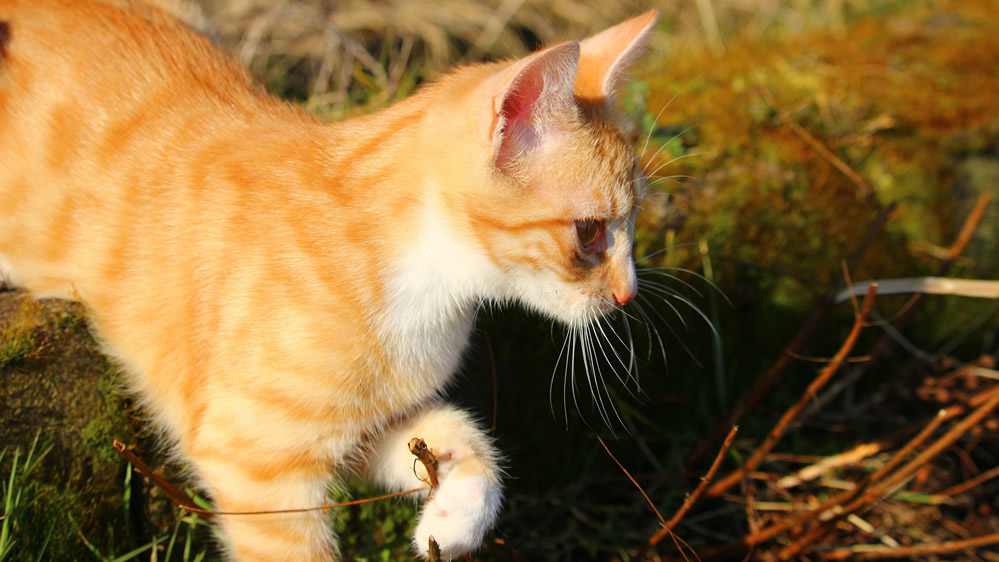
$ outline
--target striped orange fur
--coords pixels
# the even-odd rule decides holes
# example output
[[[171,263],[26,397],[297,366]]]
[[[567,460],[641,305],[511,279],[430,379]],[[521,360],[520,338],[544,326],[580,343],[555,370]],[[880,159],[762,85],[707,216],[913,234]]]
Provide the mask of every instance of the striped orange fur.
[[[644,189],[632,147],[611,116],[609,96],[656,18],[652,11],[583,41],[558,44],[521,59],[462,68],[384,112],[331,125],[267,94],[231,57],[169,14],[135,0],[6,0],[0,4],[0,274],[39,297],[79,298],[86,304],[95,334],[123,370],[146,410],[192,467],[200,484],[221,511],[254,511],[321,506],[335,473],[353,469],[395,490],[419,486],[406,443],[417,435],[449,459],[441,463],[441,487],[422,512],[413,547],[425,556],[430,533],[449,557],[475,549],[498,513],[502,497],[496,450],[469,415],[441,401],[440,391],[456,369],[481,301],[515,301],[569,324],[589,321],[634,298],[637,288],[631,252],[633,221]],[[335,556],[335,541],[322,512],[221,517],[226,553],[239,560],[326,560]]]

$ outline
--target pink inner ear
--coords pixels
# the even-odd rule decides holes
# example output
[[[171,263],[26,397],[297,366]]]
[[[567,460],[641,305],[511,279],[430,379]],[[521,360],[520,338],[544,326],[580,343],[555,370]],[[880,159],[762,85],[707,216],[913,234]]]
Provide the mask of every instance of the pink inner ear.
[[[538,99],[542,90],[535,81],[522,76],[517,81],[507,95],[503,103],[501,114],[506,122],[515,121],[529,121],[531,116],[531,110],[533,105]]]
[[[493,95],[491,105],[493,112],[490,118],[497,117],[491,124],[491,135],[494,140],[499,136],[495,163],[501,168],[506,168],[513,160],[536,146],[546,125],[541,122],[551,118],[552,112],[564,107],[572,107],[572,86],[579,55],[579,44],[574,42],[568,42],[537,52],[494,77],[502,86],[502,93]]]
[[[502,137],[497,163],[502,169],[515,156],[536,143],[537,139],[537,134],[532,125],[531,120],[534,106],[538,101],[543,91],[543,80],[538,80],[529,72],[518,77],[505,96],[500,113],[503,119],[501,132]]]

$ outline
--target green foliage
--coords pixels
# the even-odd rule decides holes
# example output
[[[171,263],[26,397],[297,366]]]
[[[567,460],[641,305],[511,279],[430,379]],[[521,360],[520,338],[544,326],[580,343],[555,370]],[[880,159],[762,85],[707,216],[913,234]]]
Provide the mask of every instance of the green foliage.
[[[0,561],[14,558],[28,560],[44,560],[56,524],[54,520],[50,522],[41,542],[32,550],[33,556],[26,556],[25,547],[37,538],[27,534],[23,524],[27,514],[43,494],[39,485],[31,479],[31,474],[51,450],[51,445],[44,442],[39,450],[39,431],[22,459],[21,448],[15,448],[10,458],[9,476],[2,489],[3,518],[0,524]],[[0,465],[7,469],[4,462],[9,450],[5,448],[0,453]]]
[[[119,381],[120,375],[110,362],[106,362],[103,376],[98,381],[98,388],[101,404],[92,417],[80,431],[80,436],[89,448],[98,452],[100,461],[112,466],[122,459],[112,445],[113,440],[129,433],[127,409],[126,403],[120,392],[121,386]]]
[[[410,548],[410,537],[418,506],[411,498],[394,498],[334,509],[329,512],[333,527],[340,538],[340,551],[345,559],[364,561],[410,560],[412,556]],[[332,492],[331,503],[338,503],[357,499],[378,497],[386,492],[362,480],[352,479]]]

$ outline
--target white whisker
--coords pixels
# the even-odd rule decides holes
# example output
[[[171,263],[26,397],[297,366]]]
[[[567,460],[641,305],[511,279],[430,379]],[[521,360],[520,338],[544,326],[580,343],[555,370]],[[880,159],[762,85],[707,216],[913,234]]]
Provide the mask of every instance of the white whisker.
[[[575,366],[576,349],[578,330],[575,322],[572,326],[571,335],[571,349],[572,351],[569,363],[570,367],[569,371],[572,377],[567,377],[567,383],[569,383],[573,401],[578,415],[582,418],[582,412],[579,406],[576,387]],[[566,404],[566,423],[568,428],[567,406]]]
[[[647,177],[655,176],[655,172],[646,174],[648,163],[654,162],[656,157],[674,141],[681,136],[690,131],[692,127],[688,127],[675,135],[660,146],[660,147],[649,159],[645,166],[643,166],[643,175]],[[642,156],[644,157],[644,151]]]
[[[673,158],[663,163],[650,173],[647,174],[646,177],[655,177],[659,171],[668,166],[680,160],[688,158],[702,156],[709,153],[707,152],[695,152],[681,155]]]
[[[646,360],[651,360],[652,347],[652,337],[654,334],[661,351],[664,365],[668,366],[665,348],[661,335],[657,327],[641,305],[644,302],[649,302],[647,298],[640,292],[636,301],[636,310],[640,313],[644,320],[644,325],[647,329],[648,349]]]
[[[641,385],[639,379],[639,372],[636,357],[634,340],[630,324],[628,320],[630,315],[622,309],[622,313],[621,318],[627,334],[629,355],[628,372],[633,374],[634,379],[638,388],[639,392],[641,392]]]
[[[676,244],[666,248],[664,248],[634,260],[636,264],[656,256],[670,250],[694,246],[694,243],[686,243],[682,244]],[[636,273],[640,274],[644,271],[658,269],[673,269],[681,271],[689,271],[682,268],[643,268],[637,269]],[[694,272],[690,272],[696,275],[699,275]]]
[[[554,417],[555,411],[553,399],[554,385],[559,365],[562,361],[564,354],[567,362],[571,360],[571,356],[566,354],[567,352],[569,340],[569,331],[566,335],[559,353],[553,372],[549,392],[549,398],[550,408]],[[568,377],[568,373],[566,369],[563,378],[563,400],[564,418],[568,425],[568,417],[566,407],[565,385]],[[566,429],[569,429],[567,424]]]
[[[648,272],[656,272],[675,271],[691,275],[705,282],[719,294],[730,306],[734,306],[725,293],[713,281],[702,274],[695,271],[678,267],[660,266],[662,267],[644,267],[635,271],[638,275]],[[674,276],[672,278],[682,282],[681,278]],[[686,244],[685,246],[694,245],[692,244]]]
[[[673,96],[660,110],[657,114],[650,127],[642,150],[639,157],[639,158],[643,158],[648,147],[652,134],[658,126],[659,119],[663,113],[691,83],[688,84],[679,89]]]
[[[587,326],[586,337],[590,358],[590,366],[594,368],[590,374],[593,380],[593,385],[596,390],[596,402],[602,419],[607,427],[611,430],[612,434],[615,433],[610,414],[613,413],[615,418],[622,427],[626,427],[617,410],[614,404],[612,396],[601,373],[598,360],[595,349],[596,345],[592,327],[595,321],[591,320]],[[607,400],[607,405],[604,404],[604,396]],[[599,392],[602,387],[603,393]]]
[[[644,286],[648,289],[654,291],[658,290],[663,296],[674,299],[684,304],[701,317],[710,329],[715,337],[719,337],[719,333],[711,320],[693,301],[673,290],[663,286],[650,283],[646,281]],[[677,312],[678,317],[682,319],[682,315]],[[687,327],[685,321],[683,326]]]
[[[643,301],[650,306],[653,314],[660,319],[664,327],[670,332],[680,345],[695,362],[698,366],[702,366],[693,352],[685,342],[685,338],[681,337],[667,320],[659,312],[657,308],[651,306],[652,302],[648,297],[644,297]],[[663,302],[666,302],[673,310],[676,315],[682,319],[679,315],[679,311],[667,302],[664,297]]]
[[[679,311],[670,301],[670,297],[680,300],[682,297],[675,290],[652,283],[646,280],[639,279],[638,282],[639,287],[663,297],[662,301],[672,310],[685,329],[689,330],[687,323]]]
[[[591,325],[596,327],[599,331],[599,335],[603,335],[603,340],[611,347],[611,351],[620,366],[624,368],[628,378],[622,378],[617,369],[605,350],[600,338],[595,336],[596,343],[602,355],[615,376],[618,380],[633,397],[634,395],[629,388],[627,379],[632,379],[631,374],[627,366],[622,359],[607,335],[602,324],[602,319],[597,319]]]
[[[690,283],[678,276],[670,273],[653,268],[647,268],[642,270],[642,274],[655,275],[676,281],[695,293],[699,297],[703,297],[703,294]],[[675,294],[679,294],[674,289],[663,286],[660,286],[660,288],[666,289]],[[651,284],[652,281],[647,279],[641,280]]]

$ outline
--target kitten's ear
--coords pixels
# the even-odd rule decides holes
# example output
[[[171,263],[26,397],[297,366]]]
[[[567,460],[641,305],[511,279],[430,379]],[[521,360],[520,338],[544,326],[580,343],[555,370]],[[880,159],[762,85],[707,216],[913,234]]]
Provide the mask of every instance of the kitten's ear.
[[[574,87],[576,96],[582,100],[598,102],[606,100],[611,94],[627,68],[634,63],[642,51],[648,35],[658,16],[657,10],[650,10],[644,14],[634,17],[584,40],[580,44],[580,57]]]
[[[566,42],[537,52],[522,59],[487,79],[486,90],[489,95],[489,105],[484,127],[494,149],[494,158],[498,167],[503,168],[511,159],[537,145],[547,128],[546,123],[556,112],[572,106],[574,78],[579,58],[580,46],[575,42]]]

